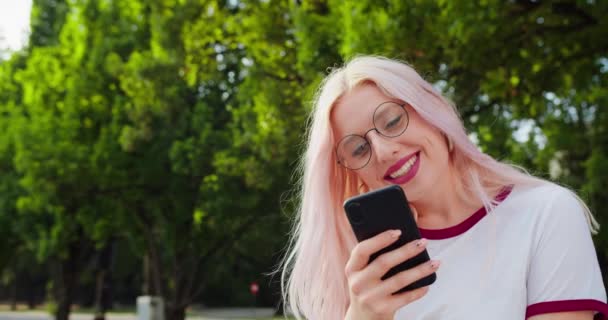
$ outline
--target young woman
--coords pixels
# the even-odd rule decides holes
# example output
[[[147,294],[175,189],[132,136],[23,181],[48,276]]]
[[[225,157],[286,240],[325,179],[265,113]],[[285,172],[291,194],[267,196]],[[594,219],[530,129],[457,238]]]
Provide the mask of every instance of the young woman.
[[[329,320],[340,319],[465,319],[470,320],[503,319],[588,320],[608,314],[605,291],[590,232],[599,228],[585,204],[570,190],[535,177],[482,153],[469,139],[455,108],[407,64],[379,57],[358,57],[330,74],[323,82],[316,97],[306,151],[302,162],[301,201],[290,250],[283,269],[284,294],[287,304],[298,318]],[[369,255],[393,243],[400,234],[392,229],[358,244],[341,206],[346,198],[392,184],[401,185],[417,215],[417,220],[423,239],[407,244],[368,263]],[[380,279],[390,268],[416,255],[426,248],[432,261],[385,280]],[[435,271],[438,280],[430,286],[396,295],[391,293]]]

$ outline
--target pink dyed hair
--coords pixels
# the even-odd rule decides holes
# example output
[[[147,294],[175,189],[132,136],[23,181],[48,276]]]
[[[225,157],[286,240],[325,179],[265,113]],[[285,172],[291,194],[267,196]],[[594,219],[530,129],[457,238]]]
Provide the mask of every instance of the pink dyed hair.
[[[505,185],[539,185],[548,182],[530,175],[522,169],[510,164],[500,162],[481,152],[469,139],[456,108],[406,63],[375,56],[361,56],[353,59],[340,68],[334,69],[322,82],[317,93],[311,116],[312,123],[307,133],[307,149],[300,165],[300,203],[297,217],[294,222],[288,253],[285,257],[281,271],[283,299],[287,308],[291,310],[298,319],[343,319],[348,306],[349,296],[344,269],[351,251],[356,244],[356,240],[341,206],[346,198],[360,193],[358,180],[355,174],[338,165],[334,151],[335,142],[330,122],[331,111],[337,100],[344,94],[365,83],[373,83],[386,95],[409,103],[423,119],[441,131],[453,141],[454,148],[451,154],[452,165],[464,183],[467,195],[481,200],[489,211],[494,204],[492,198]],[[595,231],[599,227],[583,201],[591,231]]]

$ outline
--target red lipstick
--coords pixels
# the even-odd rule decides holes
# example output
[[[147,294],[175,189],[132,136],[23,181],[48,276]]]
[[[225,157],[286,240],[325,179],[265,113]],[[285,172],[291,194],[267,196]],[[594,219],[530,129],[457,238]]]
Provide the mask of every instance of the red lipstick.
[[[420,151],[412,154],[401,159],[387,170],[385,174],[384,179],[389,182],[395,184],[404,184],[408,182],[414,178],[419,168],[420,164]],[[398,170],[406,163],[416,155],[416,161],[405,175],[395,178],[391,178],[390,175]]]

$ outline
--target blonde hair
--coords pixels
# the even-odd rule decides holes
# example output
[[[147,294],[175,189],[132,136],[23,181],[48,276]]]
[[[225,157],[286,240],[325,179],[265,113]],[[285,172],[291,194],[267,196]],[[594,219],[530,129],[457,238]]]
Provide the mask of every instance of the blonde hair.
[[[356,240],[343,211],[342,204],[345,199],[360,193],[358,180],[355,174],[337,164],[334,149],[335,141],[330,122],[330,113],[337,100],[346,93],[365,83],[373,83],[387,96],[407,102],[426,121],[452,140],[454,148],[451,154],[453,165],[464,186],[466,194],[480,200],[489,211],[495,204],[492,197],[506,185],[538,185],[549,182],[528,174],[522,169],[509,164],[500,162],[481,152],[469,139],[455,106],[447,100],[406,63],[376,56],[361,56],[353,59],[340,68],[335,69],[322,81],[316,95],[312,113],[311,125],[307,133],[307,148],[299,167],[300,181],[298,214],[294,222],[288,252],[283,262],[281,273],[283,299],[287,308],[291,310],[298,319],[342,319],[348,307],[349,294],[344,269],[351,251],[356,244]],[[582,200],[592,232],[599,226]]]

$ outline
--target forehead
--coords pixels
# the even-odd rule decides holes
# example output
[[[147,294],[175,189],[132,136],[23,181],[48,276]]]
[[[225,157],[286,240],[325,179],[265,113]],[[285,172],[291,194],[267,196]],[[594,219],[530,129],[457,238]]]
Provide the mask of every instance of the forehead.
[[[355,133],[359,134],[373,127],[373,113],[380,104],[387,101],[398,101],[387,96],[373,84],[365,84],[355,88],[341,97],[334,106],[331,113],[331,120],[332,128],[337,139],[349,134]]]

